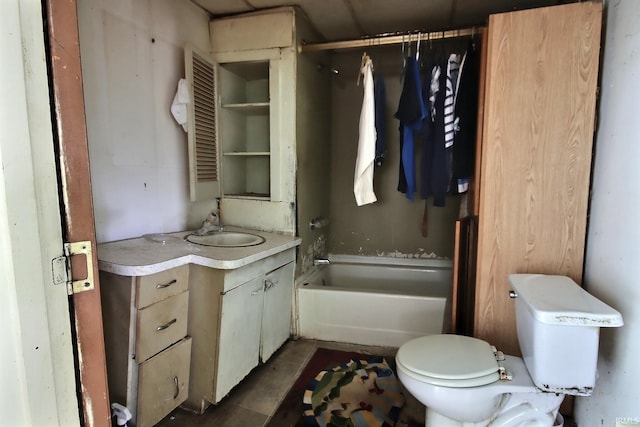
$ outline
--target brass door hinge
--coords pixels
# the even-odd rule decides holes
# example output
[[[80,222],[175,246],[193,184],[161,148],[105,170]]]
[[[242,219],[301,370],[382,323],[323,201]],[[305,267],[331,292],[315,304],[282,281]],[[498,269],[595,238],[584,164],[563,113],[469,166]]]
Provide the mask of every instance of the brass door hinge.
[[[92,248],[91,241],[79,241],[81,242],[64,243],[64,255],[53,259],[52,264],[53,280],[55,285],[65,284],[67,288],[67,293],[71,295],[95,289],[94,283],[94,279],[92,259]],[[85,279],[75,280],[72,279],[71,263],[71,255],[85,255],[87,276]]]

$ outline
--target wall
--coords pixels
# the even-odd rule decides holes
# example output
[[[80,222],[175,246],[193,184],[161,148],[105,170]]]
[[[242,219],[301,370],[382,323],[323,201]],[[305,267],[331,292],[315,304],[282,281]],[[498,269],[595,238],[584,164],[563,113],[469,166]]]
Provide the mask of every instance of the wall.
[[[180,78],[184,76],[183,45],[188,42],[205,51],[209,51],[208,15],[192,3],[169,0],[126,0],[115,2],[107,0],[86,0],[78,2],[79,26],[96,229],[98,242],[134,237],[147,233],[178,231],[197,226],[215,205],[214,201],[195,204],[189,203],[186,134],[173,118],[169,110]]]
[[[636,220],[640,205],[640,169],[637,164],[640,157],[638,112],[640,108],[640,83],[637,77],[640,73],[640,30],[637,23],[640,18],[640,3],[634,0],[619,0],[606,2],[606,24],[603,62],[601,68],[601,100],[593,176],[592,197],[585,266],[584,284],[587,290],[621,312],[626,324],[621,328],[601,330],[598,378],[593,396],[577,399],[575,413],[579,427],[616,426],[616,417],[628,417],[640,424],[639,392],[640,368],[637,357],[640,352],[640,311],[638,307],[640,292],[638,281],[640,274],[640,229]]]
[[[330,188],[329,183],[330,171],[329,167],[331,148],[329,142],[331,134],[330,121],[330,105],[331,83],[330,60],[326,52],[311,52],[298,55],[296,63],[296,136],[297,166],[297,235],[303,239],[299,249],[296,269],[300,275],[313,264],[313,259],[326,255],[327,236],[330,230],[329,224],[319,229],[311,230],[309,223],[315,218],[329,219]],[[313,34],[299,10],[296,16],[296,33],[298,40],[314,40],[317,36]]]
[[[436,256],[452,258],[453,254],[454,229],[459,207],[458,196],[447,197],[446,208],[434,208],[431,200],[427,201],[429,222],[428,237],[421,237],[421,226],[425,202],[418,199],[413,203],[397,191],[399,160],[399,142],[398,121],[392,116],[396,112],[402,87],[400,82],[401,56],[400,46],[371,48],[369,53],[372,58],[375,72],[384,76],[386,85],[387,149],[384,164],[375,170],[374,187],[378,202],[357,208],[353,192],[353,179],[358,140],[358,127],[363,95],[362,82],[358,87],[356,83],[363,50],[334,53],[332,66],[340,72],[332,81],[332,119],[331,162],[328,166],[331,176],[331,196],[329,252],[339,254]]]

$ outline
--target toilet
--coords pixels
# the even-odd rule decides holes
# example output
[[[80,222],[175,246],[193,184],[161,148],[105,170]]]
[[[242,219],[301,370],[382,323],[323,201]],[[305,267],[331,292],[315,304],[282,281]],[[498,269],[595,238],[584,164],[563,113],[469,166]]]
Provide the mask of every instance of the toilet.
[[[505,355],[485,341],[472,337],[449,334],[425,336],[408,341],[399,348],[396,357],[397,375],[408,392],[426,406],[426,427],[557,427],[563,425],[562,416],[557,412],[565,395],[587,396],[592,393],[595,383],[600,327],[621,327],[623,323],[621,314],[585,291],[571,279],[565,276],[533,274],[513,274],[508,277],[512,289],[509,296],[515,300],[516,328],[522,357]]]

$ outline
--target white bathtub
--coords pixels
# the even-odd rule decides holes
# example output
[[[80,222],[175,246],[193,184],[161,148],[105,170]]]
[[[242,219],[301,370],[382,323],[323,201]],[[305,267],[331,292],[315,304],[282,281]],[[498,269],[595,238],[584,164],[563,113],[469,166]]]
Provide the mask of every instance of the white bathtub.
[[[331,255],[329,265],[318,266],[316,271],[298,281],[296,288],[297,310],[297,332],[299,336],[312,339],[371,345],[398,347],[410,339],[425,335],[447,332],[449,322],[445,320],[449,312],[452,284],[452,273],[451,262],[445,260],[392,258]]]

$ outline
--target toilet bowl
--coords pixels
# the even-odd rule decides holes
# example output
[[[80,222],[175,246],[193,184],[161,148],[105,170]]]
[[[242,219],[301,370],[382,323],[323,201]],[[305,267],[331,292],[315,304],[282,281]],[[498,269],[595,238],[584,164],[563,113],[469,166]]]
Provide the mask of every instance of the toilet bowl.
[[[486,426],[490,420],[493,426],[519,425],[517,424],[495,424],[496,415],[511,409],[509,420],[526,417],[529,421],[541,419],[546,423],[539,426],[552,426],[564,395],[553,393],[543,392],[537,388],[529,376],[522,358],[511,356],[504,356],[484,341],[470,337],[453,335],[433,335],[414,339],[403,345],[396,355],[397,376],[408,392],[427,407],[427,426],[458,426],[465,422],[464,426]],[[434,357],[424,357],[427,353]],[[442,424],[445,420],[451,424]]]
[[[449,334],[420,337],[403,344],[396,354],[397,376],[409,393],[426,406],[426,427],[551,427],[564,425],[558,411],[565,395],[591,395],[595,381],[599,328],[605,326],[622,326],[622,317],[618,312],[589,294],[567,277],[525,274],[510,275],[511,296],[516,299],[516,319],[519,342],[523,357],[505,355],[485,341],[476,338]]]

